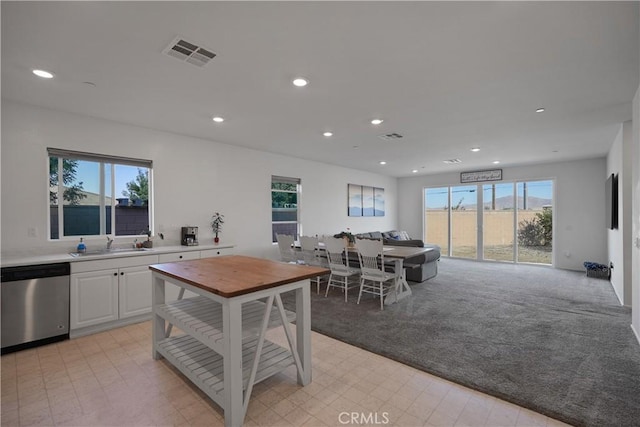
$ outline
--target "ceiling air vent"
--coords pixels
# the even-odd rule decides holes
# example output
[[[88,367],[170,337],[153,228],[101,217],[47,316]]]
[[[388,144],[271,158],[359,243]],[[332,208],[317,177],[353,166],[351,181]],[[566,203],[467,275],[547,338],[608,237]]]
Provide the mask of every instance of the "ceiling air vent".
[[[206,65],[217,55],[211,51],[186,40],[181,37],[176,37],[163,51],[163,53],[179,60],[201,67]]]
[[[393,141],[401,139],[403,136],[397,133],[390,133],[386,134],[380,135],[378,137],[386,141]]]
[[[457,164],[462,162],[461,160],[456,158],[457,159],[452,159],[442,161],[447,164]]]

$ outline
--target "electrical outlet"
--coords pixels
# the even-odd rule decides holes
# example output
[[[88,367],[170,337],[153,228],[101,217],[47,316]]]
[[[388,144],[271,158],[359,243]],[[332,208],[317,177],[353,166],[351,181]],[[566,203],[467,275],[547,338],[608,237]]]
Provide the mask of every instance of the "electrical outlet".
[[[34,238],[37,237],[37,228],[33,227],[29,227],[27,231],[27,236],[30,237]]]

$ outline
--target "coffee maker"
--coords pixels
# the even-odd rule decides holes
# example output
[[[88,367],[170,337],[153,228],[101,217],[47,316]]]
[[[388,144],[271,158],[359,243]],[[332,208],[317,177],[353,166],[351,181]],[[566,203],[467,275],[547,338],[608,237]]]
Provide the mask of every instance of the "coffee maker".
[[[194,226],[181,227],[181,244],[185,246],[198,246],[198,227]]]

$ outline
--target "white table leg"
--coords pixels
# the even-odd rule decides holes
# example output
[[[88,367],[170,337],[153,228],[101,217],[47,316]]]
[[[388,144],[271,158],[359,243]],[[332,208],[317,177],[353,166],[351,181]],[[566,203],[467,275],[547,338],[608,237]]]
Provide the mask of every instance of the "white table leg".
[[[310,290],[309,279],[306,279],[306,285],[296,289],[296,344],[302,367],[302,372],[298,371],[297,376],[298,384],[303,386],[308,385],[311,381],[311,330],[310,326],[311,322],[310,303]]]
[[[389,305],[412,295],[412,292],[410,288],[406,279],[406,272],[403,266],[403,259],[399,258],[394,259],[395,264],[396,278],[396,284],[395,282],[396,291],[394,295],[388,294],[385,300],[385,305]]]
[[[224,418],[226,427],[232,427],[241,426],[244,420],[243,399],[242,354],[242,326],[241,303],[232,299],[228,299],[222,304],[223,322],[224,348],[223,362],[224,376]]]
[[[152,283],[152,335],[153,339],[152,348],[152,355],[153,359],[158,360],[162,357],[157,350],[157,343],[165,338],[165,320],[156,314],[156,307],[165,303],[165,282],[163,278],[154,273]]]

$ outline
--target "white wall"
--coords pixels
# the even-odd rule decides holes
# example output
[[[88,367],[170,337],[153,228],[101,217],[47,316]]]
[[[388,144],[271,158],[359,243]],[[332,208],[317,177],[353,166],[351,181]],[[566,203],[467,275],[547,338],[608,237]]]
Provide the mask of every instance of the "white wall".
[[[519,180],[555,179],[554,232],[554,266],[558,268],[578,270],[584,270],[583,262],[587,260],[603,263],[608,262],[607,249],[607,238],[605,226],[605,203],[604,180],[606,169],[606,160],[602,158],[577,161],[503,168],[503,181],[508,182]],[[457,173],[430,175],[406,178],[400,178],[398,184],[398,198],[399,210],[398,214],[399,228],[406,230],[412,235],[423,236],[423,187],[459,184],[461,176]]]
[[[631,172],[632,122],[628,121],[620,125],[620,129],[613,143],[607,158],[607,170],[605,179],[612,174],[618,174],[618,228],[613,230],[607,230],[609,261],[615,266],[611,272],[611,283],[621,304],[631,307],[631,293],[632,289],[631,276],[631,217],[632,199]]]
[[[208,221],[215,210],[224,213],[226,221],[221,237],[222,242],[231,242],[237,245],[237,253],[275,258],[278,252],[271,243],[271,209],[270,188],[272,175],[296,177],[302,181],[301,220],[305,234],[335,234],[349,227],[353,232],[396,229],[397,179],[385,176],[182,136],[2,100],[2,253],[46,253],[72,250],[76,239],[53,243],[47,239],[48,175],[47,147],[58,148],[153,160],[155,223],[156,231],[163,231],[167,240],[160,242],[156,237],[155,244],[178,245],[180,226],[199,225],[201,243],[213,243]],[[367,185],[385,188],[386,216],[355,218],[347,216],[347,183]],[[88,245],[104,245],[104,239],[88,239]],[[28,237],[28,228],[37,229],[37,237]]]
[[[632,210],[632,244],[631,249],[632,255],[632,327],[640,343],[640,86],[634,96],[633,106],[632,171],[633,203]]]

